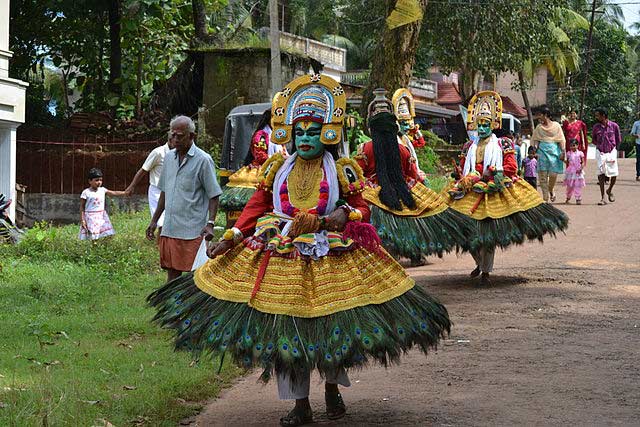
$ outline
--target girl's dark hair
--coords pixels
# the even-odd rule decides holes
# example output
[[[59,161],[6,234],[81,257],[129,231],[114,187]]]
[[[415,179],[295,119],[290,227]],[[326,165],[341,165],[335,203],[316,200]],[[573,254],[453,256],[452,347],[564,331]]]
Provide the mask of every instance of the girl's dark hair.
[[[369,126],[371,133],[376,166],[376,174],[380,190],[379,196],[381,201],[389,208],[395,210],[402,210],[402,204],[411,209],[416,208],[416,203],[408,187],[403,174],[401,161],[400,148],[397,138],[397,127],[396,118],[392,113],[381,112],[369,118]]]
[[[537,150],[536,151],[536,147],[532,146],[529,146],[528,151],[527,149],[528,154],[535,154]]]
[[[606,118],[608,118],[608,113],[607,109],[603,108],[604,107],[599,107],[595,109],[595,112],[598,113]]]
[[[261,130],[268,125],[270,126],[271,116],[271,109],[266,109],[262,115],[253,133],[252,134],[248,152],[244,160],[243,166],[246,166],[252,163],[254,159],[251,149],[251,144],[252,144],[255,133]]]
[[[92,168],[88,171],[87,176],[89,180],[91,180],[97,178],[103,177],[103,175],[102,171],[98,168]]]
[[[579,145],[579,141],[577,139],[573,138],[569,140],[569,146],[573,145],[576,144],[574,145]]]

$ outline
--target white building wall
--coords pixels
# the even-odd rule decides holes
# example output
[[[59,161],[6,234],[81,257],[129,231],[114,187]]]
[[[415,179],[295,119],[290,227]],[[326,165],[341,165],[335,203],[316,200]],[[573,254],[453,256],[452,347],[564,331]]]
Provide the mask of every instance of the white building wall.
[[[15,186],[16,172],[16,129],[25,119],[25,99],[27,83],[9,78],[9,60],[13,54],[9,51],[9,0],[0,0],[0,192],[15,200],[16,196]],[[12,203],[10,211],[11,220],[15,220],[15,203]]]

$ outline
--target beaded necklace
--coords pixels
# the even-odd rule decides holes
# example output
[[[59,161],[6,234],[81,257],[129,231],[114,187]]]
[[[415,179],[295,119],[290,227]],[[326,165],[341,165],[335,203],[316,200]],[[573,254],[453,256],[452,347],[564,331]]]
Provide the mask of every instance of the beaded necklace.
[[[308,210],[309,213],[321,216],[325,214],[328,206],[329,190],[329,185],[321,163],[313,162],[313,165],[316,165],[314,170],[309,168],[309,162],[304,162],[305,167],[301,179],[297,180],[294,190],[298,198],[303,200],[298,192],[301,188],[306,194],[307,198],[310,197],[317,181],[315,177],[319,175],[322,177],[320,182],[318,202],[315,207]],[[301,210],[290,203],[288,183],[288,178],[283,181],[279,190],[279,194],[283,213],[293,218]],[[299,181],[307,181],[304,183],[299,183]]]

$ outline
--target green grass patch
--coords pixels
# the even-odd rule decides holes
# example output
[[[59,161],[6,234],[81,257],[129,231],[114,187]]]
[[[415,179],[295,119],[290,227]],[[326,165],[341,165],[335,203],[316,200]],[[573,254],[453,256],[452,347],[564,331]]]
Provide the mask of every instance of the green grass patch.
[[[200,402],[217,394],[240,370],[226,364],[218,376],[218,365],[207,359],[195,364],[187,354],[173,352],[170,333],[149,322],[154,313],[146,306],[145,297],[163,282],[166,276],[158,267],[158,254],[154,244],[143,239],[149,214],[116,214],[112,217],[117,234],[112,238],[94,242],[82,242],[77,239],[78,226],[52,227],[41,225],[30,230],[19,246],[0,246],[0,418],[0,426],[80,426],[103,425],[105,420],[117,426],[130,425],[172,425],[200,409]]]

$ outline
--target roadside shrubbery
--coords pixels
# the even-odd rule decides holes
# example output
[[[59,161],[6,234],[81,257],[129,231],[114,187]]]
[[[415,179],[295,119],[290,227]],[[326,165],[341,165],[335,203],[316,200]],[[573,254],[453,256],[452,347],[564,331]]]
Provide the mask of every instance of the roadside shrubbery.
[[[28,231],[24,241],[17,245],[0,245],[0,379],[0,425],[16,426],[69,425],[106,425],[105,420],[114,425],[176,425],[178,421],[200,409],[199,402],[215,395],[223,385],[240,371],[226,364],[220,375],[216,375],[219,366],[207,359],[194,363],[187,354],[173,352],[170,334],[151,323],[154,312],[146,306],[146,296],[163,282],[166,275],[159,269],[156,245],[143,239],[149,214],[114,214],[112,218],[117,234],[112,238],[94,242],[78,241],[78,225],[58,227],[40,224]]]

